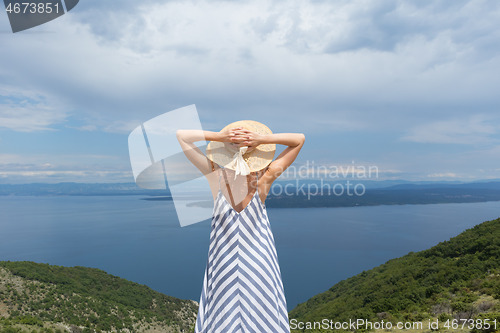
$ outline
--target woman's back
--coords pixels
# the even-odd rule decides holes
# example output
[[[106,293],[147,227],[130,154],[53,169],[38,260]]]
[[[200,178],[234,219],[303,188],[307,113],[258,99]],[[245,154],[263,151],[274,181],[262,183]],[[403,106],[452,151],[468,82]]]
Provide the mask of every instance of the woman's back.
[[[210,243],[195,331],[199,333],[215,333],[219,332],[234,333],[290,333],[285,297],[274,239],[264,202],[273,182],[295,159],[303,145],[305,138],[301,133],[282,133],[274,134],[264,125],[254,121],[240,121],[229,125],[218,133],[209,131],[185,130],[177,130],[177,136],[187,158],[206,176],[211,188],[214,199],[214,208],[211,222]],[[193,142],[198,140],[210,141],[205,154]],[[277,143],[287,146],[275,160],[273,159]]]
[[[257,177],[254,194],[242,210],[238,211],[231,205],[222,192],[221,186],[215,199],[211,228],[209,249],[195,332],[213,333],[220,332],[290,332],[286,302],[275,244],[266,208],[259,196]],[[219,169],[219,178],[223,178],[223,169]]]

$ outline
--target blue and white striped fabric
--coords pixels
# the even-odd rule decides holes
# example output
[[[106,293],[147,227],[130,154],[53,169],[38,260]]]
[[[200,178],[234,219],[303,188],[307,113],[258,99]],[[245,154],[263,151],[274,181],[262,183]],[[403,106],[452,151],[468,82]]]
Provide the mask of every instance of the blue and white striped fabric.
[[[195,333],[290,333],[289,321],[279,265],[274,239],[265,207],[256,191],[250,202],[241,212],[237,212],[229,203],[220,189],[220,185],[215,202],[211,227],[209,251],[195,329]]]

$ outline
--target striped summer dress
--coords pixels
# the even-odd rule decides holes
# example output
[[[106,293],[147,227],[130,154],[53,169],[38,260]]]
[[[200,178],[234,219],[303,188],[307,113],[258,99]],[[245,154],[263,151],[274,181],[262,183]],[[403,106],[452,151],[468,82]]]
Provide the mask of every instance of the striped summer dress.
[[[208,258],[204,276],[195,329],[195,333],[290,333],[288,314],[274,239],[265,206],[260,199],[257,189],[249,203],[241,212],[237,212],[226,199],[220,188],[220,177],[221,169],[219,169],[219,190],[215,200],[211,228]]]

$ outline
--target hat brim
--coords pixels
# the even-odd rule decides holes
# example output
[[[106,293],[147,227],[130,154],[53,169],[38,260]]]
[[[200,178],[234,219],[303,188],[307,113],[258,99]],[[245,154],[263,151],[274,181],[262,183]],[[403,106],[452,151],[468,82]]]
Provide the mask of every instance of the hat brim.
[[[249,152],[244,154],[243,157],[250,169],[250,173],[261,170],[270,164],[274,157],[276,149],[276,144],[261,144]],[[221,166],[234,170],[235,169],[228,166],[234,158],[234,151],[232,151],[226,146],[231,143],[215,141],[210,141],[206,149],[206,154],[207,158]],[[272,131],[265,125],[259,122],[250,120],[244,120],[240,121],[234,122],[224,127],[220,132],[222,132],[235,127],[242,127],[248,130],[261,134],[272,134]]]

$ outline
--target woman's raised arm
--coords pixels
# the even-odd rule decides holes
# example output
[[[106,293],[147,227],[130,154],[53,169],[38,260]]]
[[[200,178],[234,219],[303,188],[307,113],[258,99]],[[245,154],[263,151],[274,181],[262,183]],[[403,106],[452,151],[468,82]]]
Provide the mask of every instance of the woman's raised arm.
[[[193,143],[195,142],[204,140],[209,141],[232,142],[234,139],[236,129],[232,129],[224,132],[218,132],[199,130],[184,130],[177,130],[176,135],[182,149],[187,158],[205,175],[209,174],[212,171],[211,162],[199,148]]]

